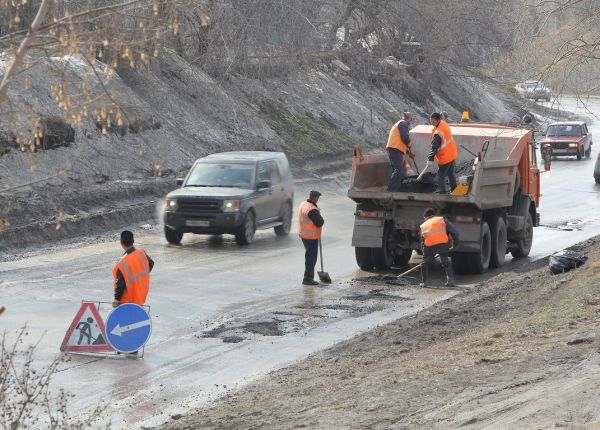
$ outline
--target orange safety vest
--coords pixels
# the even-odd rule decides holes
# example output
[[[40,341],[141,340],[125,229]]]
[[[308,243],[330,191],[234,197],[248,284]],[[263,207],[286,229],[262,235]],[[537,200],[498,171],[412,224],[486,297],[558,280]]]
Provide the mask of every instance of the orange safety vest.
[[[303,201],[299,207],[299,213],[298,217],[299,221],[299,237],[305,239],[321,239],[321,232],[322,228],[316,226],[313,222],[308,216],[309,212],[316,209],[320,212],[320,209],[314,204],[308,201]]]
[[[389,134],[387,143],[386,148],[393,148],[397,149],[403,153],[406,153],[407,145],[402,139],[400,133],[399,128],[400,120],[391,128]]]
[[[432,217],[428,219],[422,224],[420,226],[420,234],[426,247],[434,246],[439,244],[448,243],[449,239],[447,234],[446,225],[443,217],[436,216],[438,217]]]
[[[113,269],[114,287],[116,290],[117,272],[119,269],[126,283],[126,287],[120,302],[123,303],[135,303],[139,305],[144,305],[149,291],[150,271],[148,257],[143,249],[137,249],[130,254],[125,255],[120,258]]]
[[[456,144],[452,136],[450,128],[445,121],[441,120],[437,127],[433,129],[432,137],[437,134],[442,139],[442,143],[440,148],[435,155],[435,157],[439,165],[445,165],[455,160],[458,156],[458,152]],[[433,145],[433,138],[432,143]]]

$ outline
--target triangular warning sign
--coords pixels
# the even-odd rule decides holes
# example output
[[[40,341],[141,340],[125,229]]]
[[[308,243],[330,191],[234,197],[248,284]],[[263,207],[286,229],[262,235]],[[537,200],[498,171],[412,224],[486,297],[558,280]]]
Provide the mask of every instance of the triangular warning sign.
[[[114,350],[106,341],[105,328],[104,323],[94,303],[90,302],[83,302],[81,306],[66,333],[60,348],[61,351],[88,352],[105,352]]]

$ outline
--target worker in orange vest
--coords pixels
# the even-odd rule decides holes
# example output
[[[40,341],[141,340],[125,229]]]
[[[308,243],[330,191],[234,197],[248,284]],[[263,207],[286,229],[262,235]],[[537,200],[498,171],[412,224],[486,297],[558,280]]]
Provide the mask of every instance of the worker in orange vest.
[[[411,144],[409,132],[409,127],[412,120],[412,114],[409,112],[404,112],[403,119],[394,124],[390,130],[386,147],[392,168],[392,174],[389,181],[388,187],[388,191],[394,192],[398,190],[401,180],[406,176],[405,163],[405,159],[406,155],[412,156],[411,148]]]
[[[448,221],[444,217],[436,216],[436,210],[432,208],[427,208],[423,215],[425,220],[420,226],[420,236],[422,241],[423,261],[421,268],[422,278],[421,287],[428,287],[429,269],[433,263],[436,255],[439,255],[447,278],[446,287],[455,287],[452,266],[449,257],[449,252],[451,248],[449,242],[449,235],[452,239],[453,247],[457,245],[459,240],[459,234],[455,227]]]
[[[312,286],[320,284],[314,278],[314,270],[317,260],[322,227],[324,222],[317,204],[322,193],[312,190],[309,194],[309,199],[302,202],[299,206],[298,214],[299,224],[299,236],[303,243],[305,250],[305,268],[303,280],[302,284]]]
[[[442,120],[440,112],[433,112],[430,117],[430,121],[434,128],[432,132],[431,149],[426,166],[425,167],[418,178],[419,180],[429,168],[431,168],[435,159],[438,164],[437,181],[439,194],[447,194],[446,181],[447,177],[450,183],[450,193],[457,185],[455,174],[455,161],[458,156],[458,150],[449,126],[446,122]]]
[[[134,247],[134,236],[132,232],[126,230],[121,233],[120,243],[125,252],[113,268],[114,288],[114,296],[113,307],[117,307],[121,304],[126,303],[134,303],[140,305],[144,305],[148,294],[150,281],[150,273],[154,266],[154,262],[146,253],[143,249]]]

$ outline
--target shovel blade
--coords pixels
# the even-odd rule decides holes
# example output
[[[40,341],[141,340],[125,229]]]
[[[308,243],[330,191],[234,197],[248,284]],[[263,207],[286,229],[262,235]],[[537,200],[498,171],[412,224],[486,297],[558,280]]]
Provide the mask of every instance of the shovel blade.
[[[331,278],[327,272],[322,272],[318,271],[317,273],[321,282],[327,283],[331,283],[332,282]]]

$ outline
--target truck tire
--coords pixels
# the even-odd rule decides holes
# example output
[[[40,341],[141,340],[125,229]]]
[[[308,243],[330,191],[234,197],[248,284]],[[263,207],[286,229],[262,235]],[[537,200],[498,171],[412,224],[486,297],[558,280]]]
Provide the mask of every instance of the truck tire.
[[[394,250],[395,246],[393,238],[392,228],[389,224],[385,224],[382,240],[382,248],[372,248],[372,260],[375,267],[380,270],[386,270],[390,268],[394,263]]]
[[[355,254],[357,265],[363,270],[367,271],[372,270],[374,266],[371,252],[371,248],[359,247],[355,247]]]
[[[282,225],[274,227],[275,234],[278,236],[285,236],[289,235],[291,229],[292,219],[292,207],[291,203],[286,203],[283,209],[281,217],[282,221]]]
[[[476,253],[468,253],[468,271],[472,274],[480,274],[485,273],[488,269],[490,264],[492,248],[492,241],[491,232],[488,223],[484,221],[481,227],[480,252]]]
[[[164,230],[165,237],[168,243],[176,245],[180,243],[183,237],[183,233],[177,230],[173,230],[165,225]]]
[[[584,150],[583,145],[578,152],[577,156],[577,160],[582,160],[585,154],[584,155]]]
[[[585,152],[586,159],[587,158],[589,159],[591,156],[591,144],[590,146]]]
[[[502,266],[504,264],[507,248],[507,230],[506,223],[503,217],[495,215],[490,224],[492,242],[491,249],[490,267],[495,268]]]
[[[533,235],[533,221],[530,213],[528,212],[526,217],[525,228],[525,238],[517,242],[511,251],[512,256],[515,258],[521,258],[525,257],[529,255],[532,243]]]
[[[394,266],[399,267],[406,267],[408,264],[412,256],[412,249],[404,248],[402,248],[402,254],[398,255],[398,254],[394,255]]]
[[[235,239],[238,245],[249,245],[253,240],[256,229],[255,216],[253,211],[249,210],[246,214],[242,223],[235,234]]]

